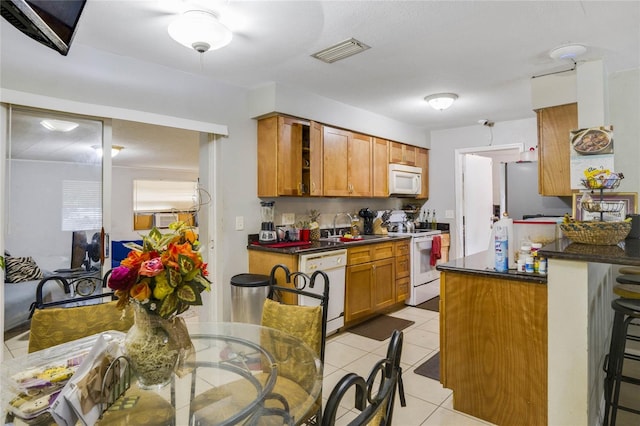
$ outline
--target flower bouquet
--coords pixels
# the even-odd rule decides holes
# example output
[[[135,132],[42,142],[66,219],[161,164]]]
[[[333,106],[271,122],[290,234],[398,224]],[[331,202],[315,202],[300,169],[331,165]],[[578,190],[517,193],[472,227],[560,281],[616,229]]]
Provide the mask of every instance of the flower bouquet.
[[[185,311],[192,305],[202,305],[201,291],[210,289],[210,283],[207,277],[207,267],[198,251],[200,244],[192,228],[181,222],[169,225],[170,232],[164,234],[154,227],[147,236],[143,236],[142,245],[128,242],[125,246],[131,249],[127,257],[111,273],[108,283],[118,298],[117,306],[122,309],[131,303],[134,308],[134,324],[126,335],[124,347],[125,355],[129,358],[138,378],[139,385],[144,388],[155,388],[164,386],[169,382],[174,371],[179,375],[187,371],[183,366],[188,358],[193,357],[193,349],[184,320],[177,316]]]

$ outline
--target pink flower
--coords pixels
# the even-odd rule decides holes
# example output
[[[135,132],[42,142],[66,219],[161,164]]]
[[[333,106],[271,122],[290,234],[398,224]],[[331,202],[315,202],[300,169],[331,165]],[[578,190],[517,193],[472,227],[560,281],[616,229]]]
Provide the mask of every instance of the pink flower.
[[[118,290],[128,290],[136,282],[137,276],[136,271],[123,266],[120,266],[113,269],[110,276],[108,281],[108,285],[111,289]]]
[[[161,273],[164,269],[161,258],[155,258],[150,260],[149,260],[142,263],[139,270],[139,275],[144,276],[152,277],[156,276]]]

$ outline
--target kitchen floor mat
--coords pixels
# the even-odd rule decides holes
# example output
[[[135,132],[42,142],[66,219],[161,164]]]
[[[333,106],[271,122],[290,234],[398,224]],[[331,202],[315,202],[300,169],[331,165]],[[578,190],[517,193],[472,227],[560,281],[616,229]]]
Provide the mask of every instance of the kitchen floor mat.
[[[414,324],[414,321],[412,321],[385,315],[381,315],[349,329],[346,331],[365,337],[381,341],[383,341],[390,337],[394,329],[402,330]]]
[[[439,302],[440,298],[441,297],[437,296],[435,297],[415,306],[417,308],[419,308],[436,312],[439,312]]]
[[[433,379],[439,381],[440,363],[440,353],[438,352],[428,360],[419,366],[414,370],[414,373]]]

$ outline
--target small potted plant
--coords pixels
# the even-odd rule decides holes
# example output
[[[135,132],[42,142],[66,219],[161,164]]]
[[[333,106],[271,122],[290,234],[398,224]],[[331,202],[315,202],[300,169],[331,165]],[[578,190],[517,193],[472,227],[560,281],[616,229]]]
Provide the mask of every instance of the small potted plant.
[[[310,241],[310,222],[305,220],[300,220],[296,225],[299,231],[300,241],[301,241],[305,242]]]

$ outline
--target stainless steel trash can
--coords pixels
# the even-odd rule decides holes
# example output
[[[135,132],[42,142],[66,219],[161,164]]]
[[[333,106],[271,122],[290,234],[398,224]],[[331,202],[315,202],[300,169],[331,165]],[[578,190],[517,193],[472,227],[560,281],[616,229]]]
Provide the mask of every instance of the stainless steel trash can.
[[[260,324],[261,320],[263,304],[268,294],[269,286],[269,276],[256,274],[245,273],[236,275],[231,278],[231,287],[232,305],[231,318],[233,322],[238,322],[256,324]]]

